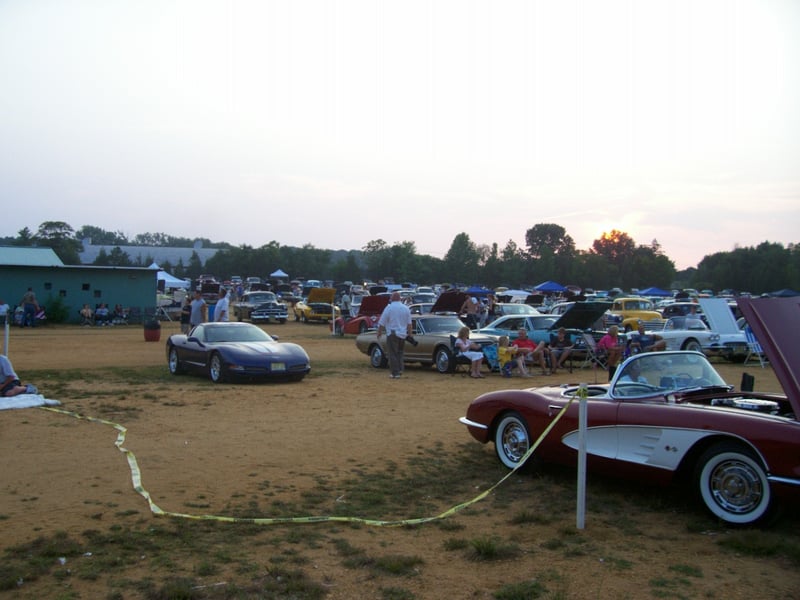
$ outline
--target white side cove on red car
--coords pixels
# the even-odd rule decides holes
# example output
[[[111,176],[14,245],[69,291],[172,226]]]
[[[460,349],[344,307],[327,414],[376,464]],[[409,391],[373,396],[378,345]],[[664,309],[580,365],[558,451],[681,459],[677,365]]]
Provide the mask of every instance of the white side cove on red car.
[[[717,435],[717,431],[635,426],[609,426],[588,428],[586,436],[587,453],[608,458],[630,462],[673,471],[678,468],[687,451],[700,440],[706,437]],[[562,438],[563,443],[574,450],[578,449],[578,431],[573,431]]]

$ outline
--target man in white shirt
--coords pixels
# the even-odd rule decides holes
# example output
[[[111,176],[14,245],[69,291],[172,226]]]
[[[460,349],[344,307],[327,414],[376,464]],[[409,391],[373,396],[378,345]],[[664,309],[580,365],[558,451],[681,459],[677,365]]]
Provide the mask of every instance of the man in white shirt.
[[[412,325],[411,314],[408,306],[402,303],[400,293],[396,291],[391,293],[391,302],[384,310],[378,322],[377,337],[379,341],[383,334],[387,333],[386,352],[391,372],[390,377],[394,379],[401,377],[404,367],[404,350],[405,338],[412,334]]]
[[[221,286],[219,293],[219,298],[214,309],[214,321],[219,322],[229,322],[229,300],[227,294],[227,290]]]

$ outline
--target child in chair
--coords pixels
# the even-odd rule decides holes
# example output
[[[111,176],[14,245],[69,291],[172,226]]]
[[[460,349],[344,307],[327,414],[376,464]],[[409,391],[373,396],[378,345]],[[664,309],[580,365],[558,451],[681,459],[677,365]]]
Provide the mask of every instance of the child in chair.
[[[498,339],[498,360],[502,377],[511,377],[512,363],[516,355],[517,349],[509,345],[509,337],[504,335]]]

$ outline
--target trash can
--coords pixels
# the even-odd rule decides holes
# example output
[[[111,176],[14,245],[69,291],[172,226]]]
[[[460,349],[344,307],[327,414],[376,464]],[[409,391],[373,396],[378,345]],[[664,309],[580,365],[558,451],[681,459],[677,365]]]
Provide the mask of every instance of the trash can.
[[[160,341],[161,326],[159,321],[154,318],[148,318],[144,320],[143,328],[144,326],[144,340],[150,342],[156,342]]]

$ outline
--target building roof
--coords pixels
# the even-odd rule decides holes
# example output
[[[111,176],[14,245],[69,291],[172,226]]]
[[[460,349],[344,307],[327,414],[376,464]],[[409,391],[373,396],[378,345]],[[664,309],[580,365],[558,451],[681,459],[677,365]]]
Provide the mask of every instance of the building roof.
[[[181,262],[184,266],[188,266],[193,253],[197,253],[200,262],[203,266],[208,259],[214,256],[219,250],[215,248],[204,248],[197,245],[192,248],[160,247],[161,246],[95,245],[83,240],[83,251],[78,253],[82,264],[87,265],[93,264],[103,249],[109,255],[116,246],[133,261],[137,261],[143,264],[153,262],[160,264],[168,263],[174,266]]]
[[[13,266],[41,267],[64,266],[64,264],[54,251],[48,247],[0,246],[0,265]]]

